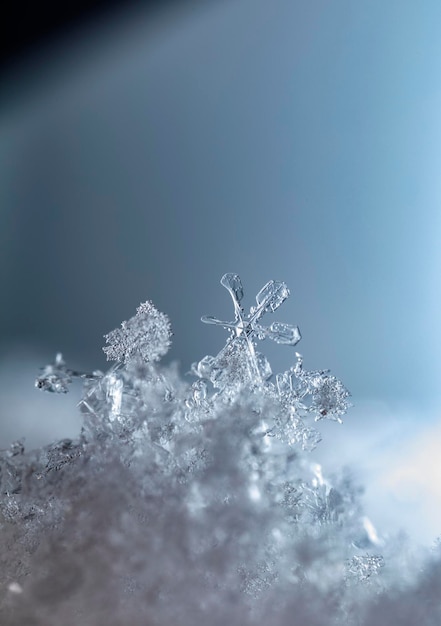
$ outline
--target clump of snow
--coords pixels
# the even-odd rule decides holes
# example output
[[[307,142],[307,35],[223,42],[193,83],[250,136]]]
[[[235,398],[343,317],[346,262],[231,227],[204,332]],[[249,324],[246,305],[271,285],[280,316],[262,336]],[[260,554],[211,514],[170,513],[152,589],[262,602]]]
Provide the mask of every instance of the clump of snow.
[[[222,625],[380,626],[393,624],[441,624],[441,560],[438,547],[426,556],[412,549],[403,537],[382,539],[362,510],[361,491],[347,470],[329,478],[310,456],[321,435],[308,422],[325,418],[339,421],[348,408],[348,391],[328,370],[305,372],[301,356],[296,353],[294,366],[271,381],[271,366],[256,350],[257,341],[267,337],[291,348],[301,339],[297,327],[276,322],[262,327],[262,316],[276,311],[289,294],[286,284],[270,281],[259,293],[248,315],[242,310],[243,289],[238,275],[226,274],[221,281],[233,298],[235,321],[227,322],[204,318],[229,330],[226,346],[214,357],[205,357],[192,368],[198,380],[183,379],[175,366],[161,366],[157,361],[168,349],[171,334],[168,319],[150,303],[142,304],[135,317],[107,336],[107,356],[118,361],[108,372],[86,375],[68,370],[60,357],[39,378],[41,389],[66,392],[63,376],[85,379],[80,408],[85,422],[78,439],[67,439],[28,453],[20,441],[0,455],[0,557],[0,623],[5,625],[66,626],[205,624]]]

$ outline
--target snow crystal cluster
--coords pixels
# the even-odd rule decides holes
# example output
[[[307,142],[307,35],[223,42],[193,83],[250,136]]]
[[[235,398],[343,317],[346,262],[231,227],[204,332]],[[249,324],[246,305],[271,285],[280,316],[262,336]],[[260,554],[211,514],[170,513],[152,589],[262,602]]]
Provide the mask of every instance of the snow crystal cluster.
[[[261,320],[274,313],[290,294],[284,282],[269,281],[257,295],[256,304],[245,314],[241,280],[236,274],[226,274],[221,282],[233,299],[234,319],[228,322],[205,316],[202,321],[228,330],[226,345],[216,356],[206,356],[192,366],[193,381],[181,377],[175,365],[161,366],[158,361],[168,350],[172,335],[169,320],[150,301],[140,305],[135,316],[105,336],[107,358],[116,362],[108,371],[85,374],[68,369],[60,353],[35,382],[39,389],[64,394],[74,377],[84,380],[80,409],[85,421],[78,439],[61,441],[28,453],[18,441],[0,455],[0,532],[1,542],[0,591],[0,623],[5,625],[58,626],[240,625],[359,626],[441,624],[441,561],[438,550],[421,563],[405,547],[404,539],[380,540],[361,507],[360,491],[347,471],[328,479],[310,456],[321,437],[313,423],[323,419],[340,420],[348,408],[348,390],[328,371],[305,371],[302,357],[293,348],[301,338],[298,327],[275,321],[265,326]],[[293,350],[293,366],[273,378],[270,364],[257,347],[266,338]]]

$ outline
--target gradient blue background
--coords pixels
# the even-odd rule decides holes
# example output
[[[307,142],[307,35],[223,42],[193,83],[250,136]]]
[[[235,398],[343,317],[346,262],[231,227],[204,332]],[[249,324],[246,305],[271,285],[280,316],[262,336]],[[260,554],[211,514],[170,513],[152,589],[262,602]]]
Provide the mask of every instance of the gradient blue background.
[[[437,0],[394,0],[348,1],[238,0],[174,8],[154,17],[137,10],[111,19],[29,64],[3,82],[0,115],[0,361],[2,438],[6,445],[24,427],[30,443],[48,439],[44,420],[32,421],[32,410],[48,415],[66,399],[37,397],[31,388],[36,362],[46,363],[60,349],[71,366],[86,370],[105,367],[102,335],[132,315],[139,302],[149,299],[170,316],[175,334],[170,358],[180,360],[183,372],[206,353],[215,353],[223,343],[222,331],[199,323],[202,313],[228,318],[232,310],[227,292],[218,283],[224,271],[241,274],[250,306],[259,287],[272,278],[286,281],[293,295],[277,314],[277,320],[299,324],[303,337],[299,348],[309,369],[328,367],[350,388],[356,407],[349,430],[394,423],[396,432],[433,425],[441,410],[440,299],[439,291],[441,216],[441,3]],[[294,357],[289,348],[265,346],[275,371],[288,366]],[[57,435],[75,427],[57,416],[46,423]]]

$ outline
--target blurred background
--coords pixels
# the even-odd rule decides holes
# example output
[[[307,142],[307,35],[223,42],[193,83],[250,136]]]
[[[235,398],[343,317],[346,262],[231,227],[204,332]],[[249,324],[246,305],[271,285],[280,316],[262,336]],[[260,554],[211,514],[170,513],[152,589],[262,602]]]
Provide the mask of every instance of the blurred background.
[[[354,407],[343,426],[324,424],[325,439],[316,455],[328,465],[352,463],[368,486],[365,498],[374,521],[386,529],[399,523],[425,538],[441,530],[440,392],[441,355],[439,350],[441,197],[441,5],[438,0],[303,1],[291,0],[161,1],[155,2],[78,2],[55,11],[48,3],[16,6],[3,22],[0,113],[0,449],[24,435],[28,448],[79,432],[78,388],[64,398],[37,393],[32,384],[39,368],[61,351],[70,367],[87,371],[105,367],[102,335],[133,315],[139,302],[149,299],[170,317],[175,335],[169,360],[178,360],[183,375],[194,361],[219,350],[225,339],[221,329],[201,325],[200,316],[207,313],[227,319],[232,315],[231,301],[218,281],[225,271],[241,274],[249,306],[262,285],[272,278],[287,282],[292,296],[274,318],[299,325],[303,338],[299,346],[308,369],[330,368],[352,392]],[[293,349],[262,345],[276,372],[293,363]]]

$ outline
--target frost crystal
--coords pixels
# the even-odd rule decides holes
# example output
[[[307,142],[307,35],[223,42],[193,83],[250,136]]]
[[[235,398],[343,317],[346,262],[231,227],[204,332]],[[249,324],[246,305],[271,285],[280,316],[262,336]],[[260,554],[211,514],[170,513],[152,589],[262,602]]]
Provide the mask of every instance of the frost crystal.
[[[355,580],[363,582],[369,579],[370,577],[379,573],[380,569],[384,567],[384,559],[382,556],[368,555],[362,556],[355,556],[346,563],[346,568],[348,575],[353,577]]]
[[[291,345],[295,345],[301,338],[298,327],[283,323],[274,323],[269,326],[260,325],[260,321],[267,312],[275,312],[289,296],[289,291],[285,283],[271,280],[260,290],[256,297],[256,306],[251,307],[250,311],[246,315],[241,304],[244,293],[240,277],[236,274],[228,273],[221,278],[221,283],[229,292],[232,297],[235,317],[233,321],[223,321],[211,316],[204,316],[200,319],[205,323],[217,325],[230,331],[230,337],[224,349],[215,357],[206,357],[198,364],[194,364],[193,371],[199,376],[209,378],[215,387],[219,389],[224,389],[230,385],[239,384],[260,385],[271,376],[271,368],[265,357],[256,351],[256,340],[271,339],[277,343]]]
[[[89,374],[75,371],[67,368],[61,353],[58,353],[53,364],[50,364],[44,367],[41,376],[36,379],[35,386],[39,389],[55,393],[67,393],[69,389],[68,388],[74,378],[91,379],[99,378],[102,374],[101,372],[97,371],[92,374]]]
[[[197,381],[182,379],[175,366],[161,366],[157,361],[168,349],[171,333],[168,318],[148,302],[139,307],[136,315],[106,336],[108,358],[118,361],[105,373],[82,374],[68,369],[60,354],[37,380],[37,388],[63,393],[74,376],[84,380],[80,406],[84,421],[80,435],[27,452],[21,440],[0,454],[0,623],[9,626],[28,624],[35,626],[86,626],[227,624],[234,626],[313,624],[317,626],[385,626],[394,623],[423,623],[423,619],[400,620],[387,602],[407,603],[406,619],[414,598],[429,592],[438,599],[441,559],[435,551],[422,582],[407,576],[405,594],[379,574],[386,559],[366,552],[384,546],[388,555],[387,574],[401,568],[400,551],[380,542],[373,526],[361,509],[360,492],[347,471],[330,479],[309,455],[322,437],[308,422],[325,418],[340,421],[348,406],[348,391],[328,370],[305,371],[301,355],[295,354],[293,367],[272,379],[268,361],[256,350],[257,342],[265,338],[293,347],[301,339],[297,327],[275,321],[264,327],[262,317],[277,310],[290,294],[284,282],[269,281],[259,293],[248,314],[242,309],[243,287],[237,274],[226,274],[221,280],[233,299],[234,321],[203,318],[230,331],[225,347],[215,356],[206,356],[193,368]],[[432,599],[427,624],[441,624],[441,603]],[[386,604],[384,620],[377,612]]]
[[[113,360],[127,363],[136,357],[146,362],[156,361],[166,354],[171,343],[171,327],[167,316],[159,312],[151,302],[147,301],[139,305],[136,315],[128,320],[121,323],[121,327],[112,331],[104,336],[108,345],[103,348],[108,360]]]
[[[324,418],[337,421],[342,423],[341,416],[346,413],[350,405],[348,401],[350,394],[340,380],[330,374],[329,370],[313,371],[309,372],[303,370],[303,357],[297,353],[297,362],[295,366],[291,371],[298,383],[296,388],[291,390],[298,399],[303,401],[309,394],[311,397],[311,401],[307,408],[308,412],[314,413],[316,422]],[[292,384],[292,376],[289,383]]]
[[[277,343],[293,346],[300,342],[301,336],[298,327],[286,323],[274,322],[269,326],[260,325],[260,320],[266,313],[276,311],[291,294],[284,282],[269,281],[256,296],[257,305],[251,308],[249,314],[245,314],[241,303],[244,293],[240,277],[235,274],[225,274],[220,282],[229,292],[233,301],[235,316],[234,321],[226,322],[210,316],[201,317],[203,322],[220,326],[230,331],[230,336],[225,346],[215,357],[207,356],[192,367],[193,373],[202,379],[207,379],[226,397],[233,397],[244,385],[260,389],[266,397],[278,399],[280,410],[274,420],[274,425],[266,434],[276,437],[290,445],[300,444],[304,450],[313,450],[322,438],[317,430],[306,425],[303,420],[313,415],[316,421],[325,418],[341,422],[341,416],[347,412],[349,393],[341,382],[327,371],[303,371],[303,358],[296,352],[296,363],[288,371],[276,376],[276,385],[270,382],[272,371],[267,359],[256,350],[256,341],[269,338]]]
[[[72,382],[72,378],[68,370],[67,370],[61,353],[57,353],[54,364],[47,365],[43,370],[42,375],[36,379],[35,385],[38,388],[46,391],[58,393],[68,393],[68,385]]]

